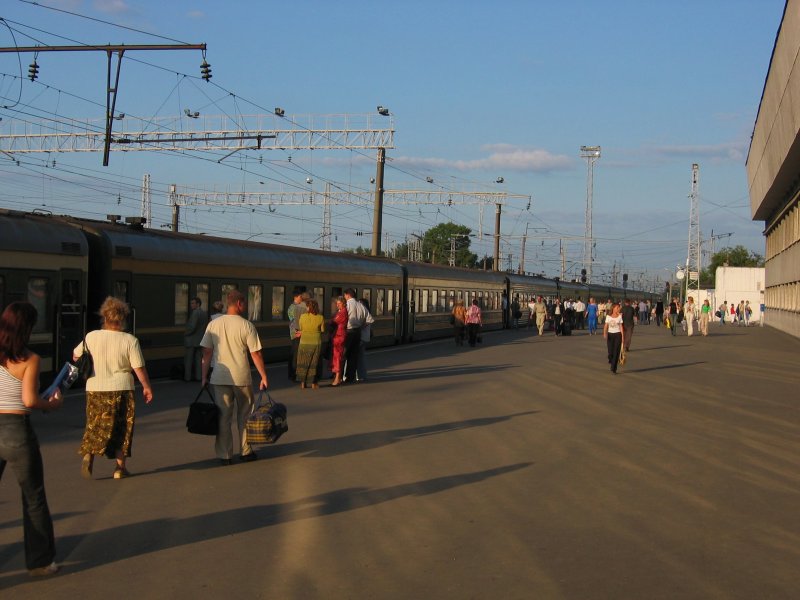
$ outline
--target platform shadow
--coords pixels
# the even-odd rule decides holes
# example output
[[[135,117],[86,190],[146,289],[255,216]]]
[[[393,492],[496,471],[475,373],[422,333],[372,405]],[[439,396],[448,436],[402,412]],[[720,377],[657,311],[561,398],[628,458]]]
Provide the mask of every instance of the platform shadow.
[[[519,365],[507,363],[505,364],[479,365],[469,364],[466,363],[462,365],[400,369],[394,369],[382,373],[383,369],[376,369],[370,373],[370,379],[374,381],[387,382],[412,379],[448,377],[469,374],[493,373],[501,370],[505,370],[518,367]]]
[[[285,443],[280,442],[267,448],[261,447],[256,449],[273,459],[280,457],[298,455],[303,457],[322,458],[334,457],[357,452],[367,451],[418,438],[491,425],[519,417],[538,413],[540,411],[527,411],[507,415],[479,418],[408,428],[361,433],[329,438],[321,438]],[[213,469],[218,468],[218,462],[213,458],[199,461],[167,466],[140,473],[136,476],[150,474],[190,470]]]
[[[629,369],[625,368],[623,372],[630,373],[638,373],[670,369],[681,368],[685,367],[698,365],[707,364],[707,361],[694,361],[696,362],[674,364],[651,367],[639,369]]]
[[[208,513],[185,518],[157,518],[142,522],[114,527],[90,533],[63,537],[58,539],[59,553],[65,574],[81,572],[101,565],[105,566],[134,557],[257,530],[285,523],[343,513],[408,497],[422,497],[481,482],[529,467],[533,462],[523,462],[485,470],[451,475],[380,488],[357,487],[345,488],[284,503],[256,505]],[[30,580],[25,572],[0,575],[0,590]]]

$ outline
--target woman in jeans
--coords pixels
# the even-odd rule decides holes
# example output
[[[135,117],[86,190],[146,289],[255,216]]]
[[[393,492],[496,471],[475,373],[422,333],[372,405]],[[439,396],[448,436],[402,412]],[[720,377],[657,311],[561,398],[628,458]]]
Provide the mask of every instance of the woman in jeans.
[[[59,390],[46,399],[40,397],[38,391],[38,381],[40,366],[40,357],[26,348],[38,316],[35,308],[27,302],[15,302],[6,307],[0,318],[0,478],[7,464],[15,474],[22,492],[25,562],[31,576],[48,576],[58,572],[59,567],[55,562],[55,547],[53,525],[45,493],[42,460],[38,441],[30,422],[30,412],[36,408],[46,412],[59,408],[63,402]]]
[[[612,306],[611,314],[606,316],[603,334],[607,344],[608,362],[612,373],[616,374],[624,340],[624,330],[623,319],[620,310],[620,305],[615,303]]]

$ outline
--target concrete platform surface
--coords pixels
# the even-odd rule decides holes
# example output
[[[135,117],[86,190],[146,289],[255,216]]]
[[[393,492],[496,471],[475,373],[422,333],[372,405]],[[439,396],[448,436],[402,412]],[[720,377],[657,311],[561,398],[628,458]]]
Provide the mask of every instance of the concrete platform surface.
[[[71,394],[62,412],[33,417],[44,455],[47,494],[54,517],[61,574],[45,580],[31,580],[24,568],[19,490],[9,470],[0,485],[0,597],[12,599],[84,598],[455,599],[790,599],[800,597],[800,380],[797,366],[800,341],[768,328],[713,325],[709,338],[677,336],[653,325],[637,327],[628,361],[618,376],[609,373],[603,338],[578,332],[570,338],[540,337],[525,329],[491,333],[474,349],[443,340],[368,353],[369,382],[307,391],[286,382],[286,364],[269,366],[272,396],[288,405],[290,430],[275,446],[259,448],[259,461],[221,467],[213,457],[213,439],[187,434],[183,423],[198,384],[158,380],[152,405],[139,402],[130,479],[112,480],[112,462],[96,460],[94,481],[82,480],[77,450],[84,424],[82,393]]]

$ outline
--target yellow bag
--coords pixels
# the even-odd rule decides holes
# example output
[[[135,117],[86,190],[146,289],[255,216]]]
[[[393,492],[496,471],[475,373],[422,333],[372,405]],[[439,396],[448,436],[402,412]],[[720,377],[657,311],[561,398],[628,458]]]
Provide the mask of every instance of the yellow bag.
[[[664,321],[665,327],[669,329],[671,328],[671,323],[669,317],[666,317]]]

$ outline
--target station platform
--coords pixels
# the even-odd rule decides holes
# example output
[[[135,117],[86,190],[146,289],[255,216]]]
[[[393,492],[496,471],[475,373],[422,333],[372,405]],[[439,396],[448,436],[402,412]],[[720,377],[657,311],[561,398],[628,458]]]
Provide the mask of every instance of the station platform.
[[[187,434],[184,424],[198,385],[159,379],[149,407],[139,398],[130,479],[112,480],[113,462],[97,458],[92,482],[81,478],[77,450],[85,423],[82,393],[71,393],[61,412],[33,417],[43,451],[47,492],[54,519],[61,574],[44,580],[29,579],[24,567],[19,489],[8,468],[0,486],[0,593],[7,598],[102,598],[467,599],[710,599],[797,598],[800,587],[800,401],[799,340],[769,328],[712,325],[709,337],[672,336],[664,327],[638,325],[627,362],[616,376],[609,372],[603,338],[578,331],[567,339],[524,329],[488,333],[476,348],[458,347],[448,339],[368,352],[368,382],[306,391],[287,381],[285,364],[268,365],[271,396],[289,407],[289,431],[273,446],[259,447],[257,462],[219,466],[213,454],[213,438]]]

